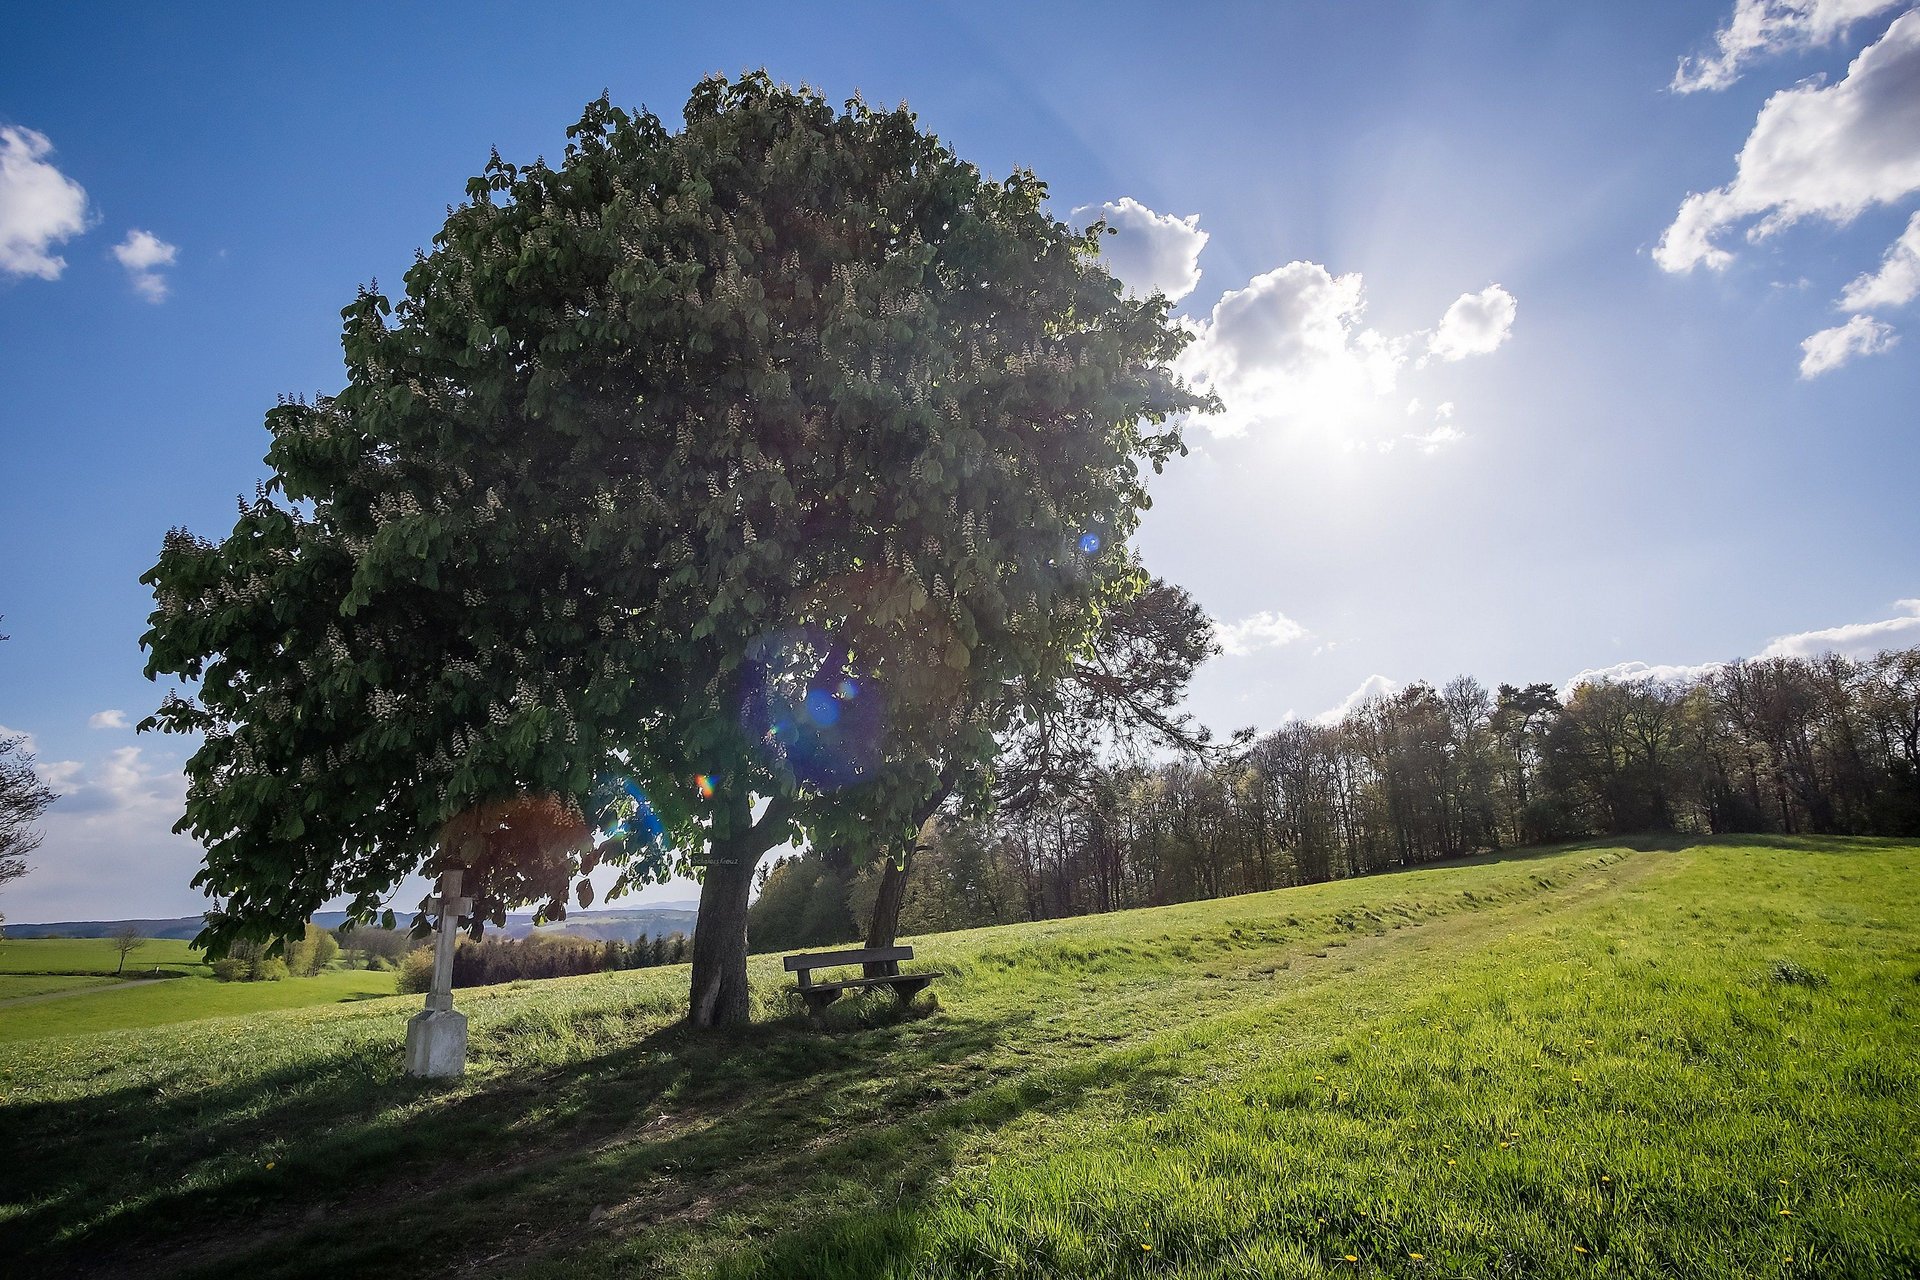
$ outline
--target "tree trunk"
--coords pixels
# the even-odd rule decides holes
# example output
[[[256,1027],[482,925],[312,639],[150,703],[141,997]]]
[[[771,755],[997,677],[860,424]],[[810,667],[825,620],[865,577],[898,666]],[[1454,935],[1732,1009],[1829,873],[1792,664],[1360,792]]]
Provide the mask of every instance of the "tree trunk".
[[[917,841],[909,844],[900,859],[887,858],[873,909],[866,944],[870,948],[892,947],[895,943],[899,913],[903,902],[912,857],[917,847]],[[867,963],[863,973],[868,977],[895,976],[899,971],[897,961]]]
[[[714,861],[706,867],[693,940],[688,1025],[701,1029],[747,1023],[750,1009],[746,962],[746,921],[751,882],[757,859],[738,846],[714,846]]]
[[[927,798],[916,815],[915,835],[897,861],[890,857],[887,861],[870,920],[867,943],[868,948],[893,946],[897,935],[899,914],[902,906],[912,859],[927,831],[927,825],[953,792],[956,783],[944,778],[939,788]],[[895,976],[899,970],[896,962],[869,963],[862,968],[866,977]]]

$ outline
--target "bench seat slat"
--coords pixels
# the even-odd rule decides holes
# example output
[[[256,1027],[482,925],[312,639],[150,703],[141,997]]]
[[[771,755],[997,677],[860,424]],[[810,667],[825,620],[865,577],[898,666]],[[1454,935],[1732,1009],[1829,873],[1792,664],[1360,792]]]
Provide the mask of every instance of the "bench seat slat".
[[[897,946],[886,948],[862,948],[784,956],[783,963],[786,971],[791,972],[830,968],[856,964],[896,962],[913,959],[913,948],[909,946]]]
[[[808,990],[817,991],[835,991],[876,986],[905,984],[919,981],[922,985],[943,974],[936,972],[912,973],[872,978],[862,978],[815,984]]]

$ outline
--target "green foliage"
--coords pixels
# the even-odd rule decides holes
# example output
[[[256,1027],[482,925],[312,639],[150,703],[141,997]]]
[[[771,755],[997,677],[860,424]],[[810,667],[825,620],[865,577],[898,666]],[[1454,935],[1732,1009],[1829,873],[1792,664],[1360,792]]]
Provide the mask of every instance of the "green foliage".
[[[845,942],[859,937],[860,930],[849,908],[849,884],[845,875],[823,865],[817,858],[793,857],[780,860],[768,870],[759,894],[748,914],[748,939],[750,948],[757,951],[786,950]]]
[[[338,947],[331,933],[309,923],[298,940],[262,943],[243,939],[232,944],[226,954],[212,963],[212,974],[223,981],[277,982],[291,978],[310,979],[326,968],[337,955]]]
[[[1646,851],[1600,845],[1478,860],[1246,897],[918,939],[919,959],[942,971],[939,1014],[862,1029],[859,1009],[824,1035],[783,1016],[778,958],[753,961],[761,1025],[735,1039],[674,1034],[686,971],[620,973],[463,993],[473,1030],[469,1075],[429,1088],[404,1076],[393,1052],[417,998],[8,1045],[0,1070],[0,1251],[25,1274],[66,1274],[137,1255],[142,1272],[328,1275],[429,1271],[483,1253],[490,1271],[541,1276],[759,1277],[1130,1276],[1910,1276],[1920,1262],[1920,1177],[1913,1165],[1920,1064],[1913,1042],[1920,849],[1890,842],[1804,839],[1756,846],[1726,841]],[[1828,976],[1822,989],[1763,980],[1782,958]],[[39,1011],[142,994],[131,990],[32,1006]]]
[[[247,981],[252,979],[253,962],[232,953],[212,963],[212,970],[215,977],[224,982]]]
[[[434,953],[430,947],[420,947],[408,953],[400,963],[396,989],[402,994],[424,994],[432,988],[434,961]]]
[[[309,923],[305,927],[301,939],[284,944],[283,954],[287,971],[296,977],[311,977],[330,965],[339,953],[338,943],[331,932]]]
[[[711,845],[738,861],[805,830],[896,829],[938,782],[938,760],[988,758],[1007,681],[1047,682],[1086,638],[1101,603],[1138,585],[1122,549],[1147,501],[1142,475],[1179,449],[1174,417],[1201,407],[1167,372],[1184,339],[1162,300],[1128,300],[1097,261],[1098,228],[1078,233],[1045,212],[1046,185],[1025,171],[991,182],[900,111],[846,110],[756,75],[698,85],[674,134],[654,116],[591,103],[557,165],[490,162],[392,301],[370,287],[345,311],[346,385],[338,395],[269,412],[271,478],[219,544],[173,531],[154,569],[148,672],[199,683],[196,699],[170,697],[146,726],[197,735],[184,826],[207,850],[197,884],[222,902],[203,935],[211,948],[291,933],[331,896],[369,919],[390,887],[434,856],[443,824],[485,802],[549,793],[629,820],[598,856],[626,864],[628,884],[683,868]],[[476,867],[481,916],[536,898],[563,916],[574,860]],[[799,718],[809,695],[858,687],[869,701],[837,727]],[[594,782],[613,761],[645,798]]]
[[[417,943],[408,931],[396,929],[385,929],[369,925],[343,925],[334,931],[340,951],[348,965],[363,964],[369,968],[375,967],[373,961],[382,960],[389,969]]]

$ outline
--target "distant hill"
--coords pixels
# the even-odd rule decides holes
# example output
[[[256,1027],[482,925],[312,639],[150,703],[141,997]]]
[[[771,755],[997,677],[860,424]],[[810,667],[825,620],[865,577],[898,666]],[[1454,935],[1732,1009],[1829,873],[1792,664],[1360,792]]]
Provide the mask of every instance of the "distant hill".
[[[508,937],[523,938],[533,933],[630,942],[642,937],[665,937],[677,932],[692,935],[698,904],[692,901],[674,901],[646,906],[570,912],[566,921],[534,928],[532,913],[510,913],[504,932]],[[135,926],[143,937],[191,940],[201,929],[201,916],[178,918],[59,922],[36,924],[4,924],[5,936],[18,939],[55,937],[102,938],[127,925]],[[316,913],[314,923],[331,930],[346,922],[346,912],[331,911]]]

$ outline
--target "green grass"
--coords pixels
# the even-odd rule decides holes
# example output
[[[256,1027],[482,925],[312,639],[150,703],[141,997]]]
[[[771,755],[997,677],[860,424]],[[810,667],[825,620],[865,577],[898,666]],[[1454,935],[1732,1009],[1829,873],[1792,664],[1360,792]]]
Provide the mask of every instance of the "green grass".
[[[116,980],[108,976],[51,975],[17,975],[0,973],[0,1001],[116,985]]]
[[[119,984],[119,988],[81,997],[16,1006],[0,1011],[0,1044],[123,1029],[154,1028],[203,1019],[234,1017],[389,996],[395,991],[396,974],[363,970],[327,970],[309,978],[291,978],[276,982],[223,982],[208,977]]]
[[[1217,902],[920,939],[920,958],[943,971],[936,1012],[901,1019],[879,998],[837,1004],[825,1034],[792,1015],[774,956],[753,962],[760,1023],[734,1036],[690,1037],[674,1028],[685,970],[638,971],[461,993],[472,1022],[472,1070],[453,1085],[409,1081],[398,1072],[406,998],[15,1043],[0,1048],[0,1254],[40,1273],[312,1275],[411,1271],[643,1277],[1910,1276],[1920,1272],[1920,1060],[1920,848],[1881,841],[1787,841],[1562,848]],[[92,1004],[121,992],[0,1012]]]
[[[26,939],[0,938],[0,973],[79,974],[115,974],[120,959],[112,939]],[[147,939],[126,957],[125,972],[130,976],[157,968],[209,977],[212,969],[185,939]]]

